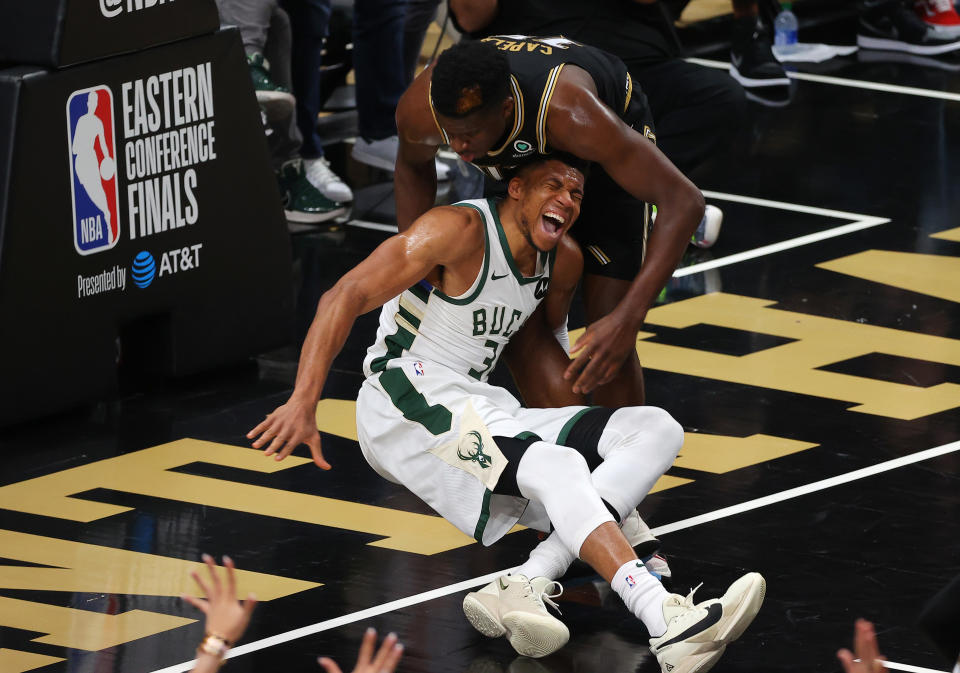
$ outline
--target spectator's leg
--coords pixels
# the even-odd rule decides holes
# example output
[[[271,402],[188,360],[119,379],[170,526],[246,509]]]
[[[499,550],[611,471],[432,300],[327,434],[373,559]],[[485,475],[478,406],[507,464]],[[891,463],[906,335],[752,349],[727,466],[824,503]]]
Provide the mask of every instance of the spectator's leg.
[[[404,52],[405,83],[408,87],[415,77],[420,53],[428,27],[434,19],[440,0],[408,0],[404,30],[403,54]]]
[[[282,0],[281,5],[290,17],[292,30],[292,56],[291,71],[293,90],[296,100],[297,123],[303,138],[301,153],[306,160],[323,157],[322,141],[316,130],[320,104],[320,73],[323,43],[328,31],[331,9],[331,0]]]
[[[646,95],[654,118],[658,148],[686,175],[703,161],[725,147],[736,135],[743,118],[746,106],[746,100],[742,87],[725,72],[690,63],[681,59],[671,59],[651,65],[635,65],[629,69],[635,82]]]
[[[277,83],[289,89],[291,85],[291,52],[292,36],[290,19],[286,12],[278,6],[274,5],[267,37],[265,56],[271,64],[271,74]],[[276,115],[271,114],[270,124],[273,129],[271,148],[276,169],[285,162],[300,156],[300,150],[303,140],[298,125],[295,110],[292,106],[288,108],[276,108]]]
[[[238,26],[247,55],[264,52],[272,14],[277,5],[277,0],[217,0],[217,5],[220,16],[221,24]]]
[[[354,7],[354,60],[359,131],[361,136],[369,140],[381,140],[396,135],[395,110],[400,97],[405,89],[403,57],[403,41],[406,0],[356,0]]]

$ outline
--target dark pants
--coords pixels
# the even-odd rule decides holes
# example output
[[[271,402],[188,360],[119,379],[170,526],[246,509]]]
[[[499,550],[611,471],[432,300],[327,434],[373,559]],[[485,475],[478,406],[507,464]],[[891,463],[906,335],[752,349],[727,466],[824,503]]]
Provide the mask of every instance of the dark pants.
[[[407,0],[406,14],[404,28],[404,41],[403,46],[405,74],[407,87],[412,82],[416,74],[416,68],[421,50],[428,27],[433,20],[440,0]]]
[[[377,140],[396,135],[395,111],[399,99],[406,87],[403,53],[404,28],[406,0],[356,0],[354,7],[354,63],[359,134],[369,140]]]
[[[654,119],[658,147],[685,175],[734,138],[745,112],[746,100],[742,87],[724,71],[689,63],[681,59],[673,58],[661,62],[638,64],[627,63],[632,78],[645,94]]]
[[[291,70],[291,54],[292,32],[290,16],[279,5],[277,0],[216,0],[222,25],[234,25],[238,27],[247,54],[262,53],[270,64],[270,76],[277,84],[290,88],[292,83]],[[270,130],[267,139],[274,169],[279,169],[285,162],[299,157],[303,140],[298,125],[297,113],[294,108],[273,111],[267,121]]]
[[[322,142],[316,131],[318,115],[320,110],[321,56],[324,40],[327,35],[331,11],[331,0],[281,0],[281,5],[289,15],[292,31],[291,70],[292,87],[296,100],[296,119],[302,138],[301,155],[305,158],[317,158],[323,156]]]

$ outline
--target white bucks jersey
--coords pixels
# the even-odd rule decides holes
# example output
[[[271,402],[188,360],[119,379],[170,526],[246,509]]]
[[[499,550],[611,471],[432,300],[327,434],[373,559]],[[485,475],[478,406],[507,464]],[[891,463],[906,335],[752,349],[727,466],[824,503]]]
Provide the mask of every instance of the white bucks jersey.
[[[535,273],[532,277],[522,276],[513,258],[493,201],[480,199],[460,202],[456,206],[473,208],[479,212],[485,227],[485,251],[481,269],[472,286],[459,297],[449,297],[423,280],[383,306],[376,343],[368,351],[364,364],[365,375],[371,376],[397,364],[390,362],[400,357],[413,368],[409,373],[414,377],[424,375],[425,368],[434,363],[479,381],[485,381],[511,336],[517,332],[534,311],[546,294],[556,252],[539,253]]]

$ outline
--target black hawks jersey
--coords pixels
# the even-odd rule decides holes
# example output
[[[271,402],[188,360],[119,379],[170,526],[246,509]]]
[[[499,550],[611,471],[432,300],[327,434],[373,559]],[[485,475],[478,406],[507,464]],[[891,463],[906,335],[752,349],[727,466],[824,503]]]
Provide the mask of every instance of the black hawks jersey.
[[[644,97],[639,91],[634,92],[633,83],[625,65],[620,59],[599,49],[561,37],[536,37],[521,35],[498,35],[485,38],[481,41],[490,43],[506,54],[510,65],[512,94],[515,102],[513,123],[507,134],[495,148],[472,162],[495,179],[502,180],[507,172],[527,160],[552,153],[546,141],[546,117],[552,95],[561,71],[567,65],[576,66],[586,71],[594,81],[599,98],[623,119],[634,96]],[[450,144],[446,132],[441,128],[444,144]]]

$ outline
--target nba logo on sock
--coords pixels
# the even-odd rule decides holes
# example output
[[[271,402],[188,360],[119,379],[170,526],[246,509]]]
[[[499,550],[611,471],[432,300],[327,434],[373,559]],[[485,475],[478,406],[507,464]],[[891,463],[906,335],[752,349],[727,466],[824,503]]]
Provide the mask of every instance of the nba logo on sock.
[[[106,86],[102,85],[73,92],[66,103],[68,152],[70,166],[73,215],[73,232],[75,248],[79,254],[85,255],[112,248],[117,243],[120,232],[118,187],[116,175],[116,149],[112,91]]]

